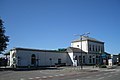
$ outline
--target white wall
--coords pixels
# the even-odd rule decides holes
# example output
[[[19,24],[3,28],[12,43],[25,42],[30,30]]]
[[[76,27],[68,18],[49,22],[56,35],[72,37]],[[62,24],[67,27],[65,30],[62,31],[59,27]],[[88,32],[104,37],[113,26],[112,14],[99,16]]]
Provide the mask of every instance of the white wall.
[[[13,54],[16,53],[15,49],[14,51],[10,51],[10,66],[14,65],[13,64],[13,59],[16,55],[15,54],[13,58]]]
[[[82,41],[82,50],[86,52],[88,52],[88,42],[86,41]],[[71,45],[71,47],[73,47],[81,49],[81,42],[72,42]],[[78,47],[78,45],[79,45],[79,46]]]
[[[13,63],[12,53],[13,54],[14,53],[17,55],[15,57],[17,62],[15,63],[19,66],[26,66],[31,65],[31,58],[32,54],[35,54],[36,58],[37,60],[38,58],[38,66],[46,66],[55,65],[55,63],[58,63],[58,59],[61,59],[61,63],[66,63],[67,61],[67,53],[63,52],[65,53],[61,52],[51,52],[45,51],[47,52],[43,51],[37,51],[23,50],[17,50],[16,53],[14,49],[13,51],[10,51],[10,59],[11,63],[10,61],[10,67]],[[18,55],[20,59],[19,58],[19,63],[18,60]],[[50,60],[51,57],[52,60]]]
[[[94,53],[99,52],[97,53],[104,52],[104,43],[102,43],[91,41],[89,41],[85,40],[87,41],[82,41],[82,50],[86,52],[91,52]],[[72,42],[71,45],[71,47],[73,47],[81,49],[81,42]],[[91,46],[91,51],[89,50],[90,44]],[[93,44],[94,46],[94,52],[93,49]],[[100,50],[98,50],[99,48],[100,45]],[[96,52],[96,48],[97,46],[97,50]],[[79,46],[78,47],[78,45],[79,45]]]

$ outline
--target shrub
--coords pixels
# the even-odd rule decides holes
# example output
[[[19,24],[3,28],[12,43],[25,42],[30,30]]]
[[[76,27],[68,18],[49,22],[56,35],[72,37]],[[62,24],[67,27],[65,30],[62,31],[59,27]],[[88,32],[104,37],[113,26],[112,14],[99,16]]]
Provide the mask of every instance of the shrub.
[[[100,68],[107,68],[107,66],[105,65],[101,65]]]

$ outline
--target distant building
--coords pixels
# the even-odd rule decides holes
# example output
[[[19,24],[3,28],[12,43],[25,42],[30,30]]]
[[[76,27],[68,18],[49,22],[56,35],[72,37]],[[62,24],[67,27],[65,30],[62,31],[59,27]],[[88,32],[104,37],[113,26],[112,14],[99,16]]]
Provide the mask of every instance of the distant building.
[[[80,64],[86,65],[101,64],[102,62],[101,53],[102,55],[105,51],[104,50],[104,42],[97,40],[93,38],[91,38],[87,36],[82,36],[82,40],[76,40],[71,42],[71,47],[69,47],[64,50],[58,50],[60,51],[52,50],[42,50],[36,49],[20,48],[15,48],[10,50],[10,66],[13,67],[21,67],[34,66],[32,67],[37,66],[48,66],[63,65],[78,66],[82,65]],[[81,48],[82,45],[82,50]]]
[[[114,55],[112,56],[113,62],[113,64],[118,64],[119,62],[119,55]]]

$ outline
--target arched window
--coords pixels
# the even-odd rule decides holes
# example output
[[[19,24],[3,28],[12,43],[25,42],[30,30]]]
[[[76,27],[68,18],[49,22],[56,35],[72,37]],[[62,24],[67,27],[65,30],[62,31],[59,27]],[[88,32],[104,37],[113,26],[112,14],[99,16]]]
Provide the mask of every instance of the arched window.
[[[35,66],[36,62],[36,58],[35,54],[32,54],[31,59],[31,64],[34,64]]]

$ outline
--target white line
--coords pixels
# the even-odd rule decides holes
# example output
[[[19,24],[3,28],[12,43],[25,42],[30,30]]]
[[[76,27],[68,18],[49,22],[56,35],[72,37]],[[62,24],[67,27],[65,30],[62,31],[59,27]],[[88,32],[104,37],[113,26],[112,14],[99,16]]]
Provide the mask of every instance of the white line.
[[[47,76],[50,77],[54,77],[52,76]]]
[[[42,78],[47,78],[47,76],[43,76]]]
[[[34,78],[39,79],[41,77],[36,77]]]
[[[64,76],[64,74],[59,74],[59,76]]]
[[[60,76],[58,75],[53,75],[56,76]]]
[[[97,79],[99,79],[99,80],[104,78],[105,77],[101,77]]]
[[[30,78],[28,79],[32,79],[34,78]]]
[[[26,80],[23,78],[19,79],[22,80]]]

